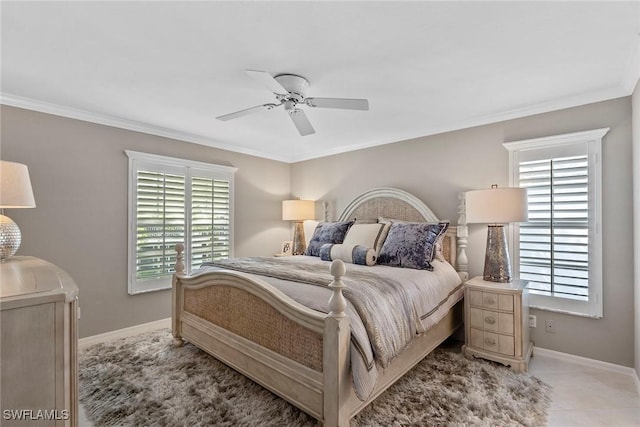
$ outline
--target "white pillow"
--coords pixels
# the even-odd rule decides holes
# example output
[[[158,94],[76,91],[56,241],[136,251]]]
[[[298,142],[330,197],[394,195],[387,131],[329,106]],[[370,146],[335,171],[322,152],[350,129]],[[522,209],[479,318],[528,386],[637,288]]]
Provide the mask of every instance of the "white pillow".
[[[376,256],[382,244],[382,232],[384,225],[379,223],[367,224],[358,224],[357,222],[351,226],[346,235],[342,244],[346,247],[363,246],[366,248],[372,248],[376,250]]]
[[[305,246],[308,247],[309,243],[313,236],[316,228],[319,223],[319,221],[311,220],[307,220],[303,222],[303,226],[305,238]]]

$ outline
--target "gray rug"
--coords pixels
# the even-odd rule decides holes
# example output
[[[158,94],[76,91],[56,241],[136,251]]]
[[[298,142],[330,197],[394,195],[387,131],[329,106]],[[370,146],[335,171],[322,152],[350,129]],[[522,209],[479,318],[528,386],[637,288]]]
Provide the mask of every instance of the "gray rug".
[[[97,426],[316,426],[314,419],[190,344],[180,348],[172,348],[169,330],[162,330],[88,347],[80,352],[80,399],[89,419]],[[434,426],[449,425],[470,426],[543,426],[546,422],[546,410],[549,404],[550,386],[527,374],[518,374],[491,362],[464,359],[456,350],[439,348],[433,352],[352,420],[351,426]]]

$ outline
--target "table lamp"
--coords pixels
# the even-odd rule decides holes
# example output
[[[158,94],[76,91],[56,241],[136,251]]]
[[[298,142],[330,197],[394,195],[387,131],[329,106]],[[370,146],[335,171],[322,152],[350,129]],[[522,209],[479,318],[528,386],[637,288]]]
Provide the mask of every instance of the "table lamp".
[[[487,241],[483,279],[488,281],[504,283],[511,282],[512,278],[511,266],[504,224],[527,221],[528,217],[527,198],[527,188],[499,188],[494,184],[490,189],[476,190],[465,192],[466,206],[466,215],[467,223],[488,223]]]
[[[28,170],[27,165],[5,161],[0,161],[0,262],[3,262],[15,254],[19,247],[21,242],[21,235],[20,230],[16,223],[8,217],[4,215],[4,208],[35,208],[35,203]]]
[[[295,221],[292,252],[293,255],[300,255],[304,254],[306,247],[303,223],[304,220],[315,219],[315,210],[314,201],[310,200],[304,200],[296,199],[294,200],[286,200],[282,202],[282,219],[284,220]]]

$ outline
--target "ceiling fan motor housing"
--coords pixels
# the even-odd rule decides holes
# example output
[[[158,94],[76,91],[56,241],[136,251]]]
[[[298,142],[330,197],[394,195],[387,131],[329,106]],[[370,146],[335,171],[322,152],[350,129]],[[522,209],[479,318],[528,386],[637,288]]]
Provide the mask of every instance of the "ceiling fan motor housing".
[[[286,95],[280,100],[292,100],[297,103],[302,102],[306,94],[306,90],[309,86],[309,82],[303,77],[297,75],[289,74],[281,74],[274,77],[275,80],[284,88],[290,93],[281,95]]]

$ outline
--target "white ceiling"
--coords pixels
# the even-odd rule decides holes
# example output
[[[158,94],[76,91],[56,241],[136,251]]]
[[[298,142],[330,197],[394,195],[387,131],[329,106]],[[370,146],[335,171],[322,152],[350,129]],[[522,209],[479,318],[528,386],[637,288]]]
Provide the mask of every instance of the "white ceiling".
[[[288,162],[292,162],[581,104],[630,95],[640,74],[640,2],[337,2],[315,1],[287,2],[2,2],[1,103],[185,140]],[[301,137],[281,107],[222,123],[214,117],[274,100],[272,93],[242,72],[246,69],[304,75],[310,82],[307,96],[369,98],[370,112],[306,108],[317,134]]]

